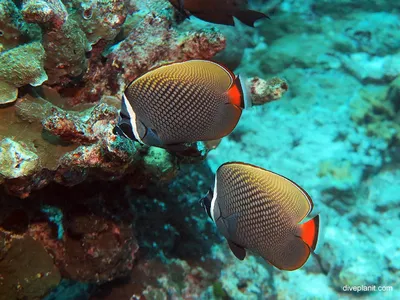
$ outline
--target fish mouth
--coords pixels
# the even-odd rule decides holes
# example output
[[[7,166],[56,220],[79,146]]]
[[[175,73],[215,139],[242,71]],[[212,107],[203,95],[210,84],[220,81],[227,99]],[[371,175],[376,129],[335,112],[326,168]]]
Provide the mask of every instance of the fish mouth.
[[[206,196],[198,200],[198,202],[201,206],[201,207],[205,209],[205,201],[207,197],[208,193]]]
[[[206,212],[211,219],[213,219],[211,215],[211,200],[213,196],[213,194],[212,190],[209,190],[207,194],[202,198],[199,201],[199,203]]]

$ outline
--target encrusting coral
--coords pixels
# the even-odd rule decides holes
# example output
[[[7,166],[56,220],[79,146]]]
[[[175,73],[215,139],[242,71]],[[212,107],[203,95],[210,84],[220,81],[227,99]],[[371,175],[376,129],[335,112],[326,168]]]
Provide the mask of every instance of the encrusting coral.
[[[42,45],[38,42],[33,42],[31,43],[22,45],[1,53],[0,54],[0,104],[3,104],[13,102],[17,99],[18,89],[20,87],[29,84],[33,86],[39,86],[48,79],[46,72],[43,68],[43,64],[45,55],[45,51]]]
[[[22,24],[22,17],[18,10],[17,6],[15,4],[12,0],[4,0],[0,2],[0,52],[13,48],[21,44],[24,40]]]

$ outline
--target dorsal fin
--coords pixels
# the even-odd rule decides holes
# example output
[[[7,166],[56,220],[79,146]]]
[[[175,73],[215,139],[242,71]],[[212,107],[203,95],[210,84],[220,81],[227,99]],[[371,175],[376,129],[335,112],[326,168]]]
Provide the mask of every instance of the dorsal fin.
[[[237,10],[239,11],[235,11],[234,16],[235,17],[243,23],[251,27],[254,27],[256,21],[265,18],[269,18],[268,16],[263,13],[257,11],[251,10]]]

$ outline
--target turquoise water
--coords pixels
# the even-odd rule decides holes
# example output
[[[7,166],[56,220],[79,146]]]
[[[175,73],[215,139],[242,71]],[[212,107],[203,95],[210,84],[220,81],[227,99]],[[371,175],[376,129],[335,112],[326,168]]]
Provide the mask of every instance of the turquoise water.
[[[0,0],[0,300],[27,299],[355,299],[400,299],[400,154],[400,5],[394,1],[324,0],[249,0],[248,8],[268,15],[269,19],[257,20],[254,29],[235,18],[235,26],[217,24],[191,16],[186,19],[166,0],[33,1]],[[220,141],[198,145],[197,156],[147,146],[113,134],[125,89],[133,80],[154,68],[191,59],[213,60],[249,81],[249,93],[253,102],[262,97],[264,104],[244,109],[234,130]],[[303,188],[312,198],[314,209],[306,219],[320,214],[320,224],[317,248],[302,267],[293,271],[281,271],[250,251],[242,262],[233,255],[225,239],[199,203],[214,184],[215,173],[222,164],[234,161],[252,164],[285,176]],[[267,80],[278,77],[288,88],[282,91]],[[254,77],[261,78],[262,87],[254,85]],[[273,92],[279,93],[274,102],[270,97]]]

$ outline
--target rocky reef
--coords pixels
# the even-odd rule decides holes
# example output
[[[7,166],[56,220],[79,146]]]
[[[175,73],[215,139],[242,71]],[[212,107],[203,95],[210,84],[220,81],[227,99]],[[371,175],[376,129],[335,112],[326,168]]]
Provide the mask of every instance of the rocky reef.
[[[307,299],[395,299],[400,297],[399,189],[400,143],[400,6],[395,1],[319,0],[250,0],[251,8],[268,14],[272,19],[258,22],[255,29],[238,23],[233,27],[207,23],[192,17],[185,21],[167,0],[14,0],[2,0],[0,4],[0,299]],[[159,148],[143,146],[113,134],[123,91],[131,81],[154,67],[189,59],[214,59],[245,75],[254,107],[244,113],[235,132],[220,141],[198,143],[198,157],[184,157]],[[316,211],[321,214],[322,224],[317,254],[302,269],[292,272],[281,272],[251,254],[243,261],[237,261],[198,203],[213,183],[213,173],[221,163],[234,160],[252,163],[285,175],[300,184],[313,198]],[[386,286],[388,291],[356,291],[356,288]]]
[[[112,134],[122,94],[127,84],[148,70],[163,64],[191,59],[209,59],[225,48],[225,37],[215,29],[186,30],[176,28],[173,9],[168,3],[149,7],[140,1],[75,1],[65,4],[60,1],[23,1],[20,9],[10,0],[3,7],[4,14],[17,24],[13,30],[20,29],[20,34],[24,35],[23,28],[36,28],[32,37],[26,37],[26,43],[0,53],[1,68],[0,78],[5,91],[0,93],[1,103],[11,103],[0,110],[3,125],[0,129],[2,140],[0,144],[1,154],[0,181],[9,193],[25,198],[34,190],[40,189],[53,181],[71,187],[88,179],[116,180],[129,174],[136,178],[170,179],[174,177],[177,166],[177,159],[165,151],[142,148]],[[259,78],[249,78],[255,105],[278,99],[287,89],[286,83],[279,79],[263,80]],[[146,183],[135,182],[140,186]]]
[[[69,296],[75,288],[81,293],[101,294],[110,282],[123,278],[143,277],[135,292],[139,294],[165,293],[161,286],[154,285],[154,291],[147,291],[146,281],[152,282],[162,275],[165,279],[164,288],[169,284],[176,284],[176,295],[184,295],[181,286],[186,278],[193,278],[197,286],[189,286],[186,295],[201,294],[206,285],[200,278],[216,279],[217,269],[208,272],[199,265],[193,266],[184,259],[205,254],[211,246],[198,234],[207,227],[210,232],[212,227],[203,220],[202,209],[197,206],[192,217],[194,201],[179,200],[182,185],[177,178],[188,165],[201,163],[218,142],[199,143],[198,158],[183,157],[159,148],[149,148],[117,136],[112,132],[116,123],[122,94],[127,84],[150,69],[167,63],[196,59],[209,59],[226,48],[226,37],[216,28],[190,28],[178,25],[176,12],[167,1],[64,1],[57,0],[19,1],[7,0],[0,3],[0,186],[1,190],[0,231],[1,242],[0,271],[0,299],[40,299],[58,286],[48,297],[60,297],[59,291]],[[272,76],[266,80],[256,77],[248,78],[248,83],[253,104],[260,105],[279,99],[289,89],[285,81]],[[211,182],[211,174],[203,162],[204,174],[197,175],[205,191]],[[167,277],[169,272],[184,272],[184,277],[177,279]],[[161,269],[147,275],[148,264]],[[188,216],[177,221],[174,216],[186,214]],[[201,192],[196,190],[193,198],[200,198]],[[185,172],[195,174],[198,169],[190,169]],[[165,233],[171,238],[160,242]],[[159,218],[166,210],[169,215],[165,218]],[[149,233],[148,225],[155,229]],[[185,247],[179,246],[185,240]]]

